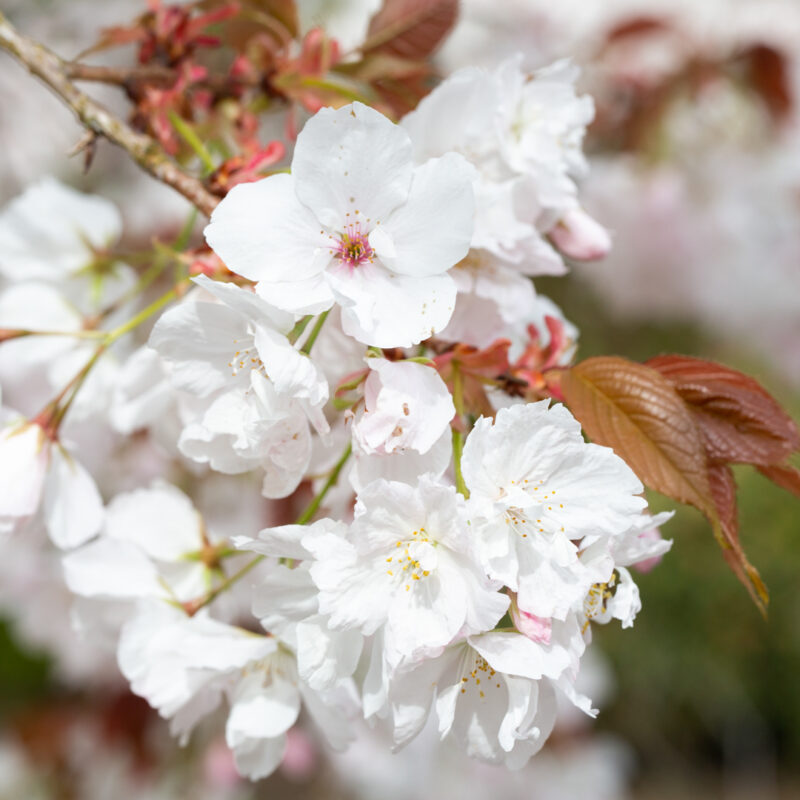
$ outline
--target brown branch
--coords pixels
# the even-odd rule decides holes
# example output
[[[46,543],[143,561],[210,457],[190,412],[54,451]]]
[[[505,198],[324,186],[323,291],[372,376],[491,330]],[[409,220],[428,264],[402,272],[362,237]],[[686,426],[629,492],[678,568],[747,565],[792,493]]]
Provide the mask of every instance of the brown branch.
[[[144,134],[136,132],[101,105],[79,90],[70,80],[66,63],[51,51],[37,42],[18,33],[0,12],[0,48],[7,50],[31,72],[51,88],[72,110],[83,126],[124,149],[139,166],[158,180],[170,186],[192,202],[203,214],[210,216],[220,199],[208,191],[199,180],[185,173],[166,156],[155,140]]]
[[[176,70],[158,65],[144,65],[133,67],[117,67],[94,65],[71,61],[63,63],[64,75],[71,80],[94,82],[124,86],[132,82],[144,82],[165,85],[173,85],[180,74]]]
[[[72,80],[100,83],[119,86],[131,90],[141,84],[151,84],[167,87],[174,85],[181,73],[175,69],[158,65],[140,65],[132,67],[116,67],[86,64],[81,62],[63,62],[63,67],[66,77]],[[230,93],[243,88],[261,86],[261,79],[257,76],[240,75],[234,76],[211,74],[195,82],[198,85],[203,86],[218,94]]]

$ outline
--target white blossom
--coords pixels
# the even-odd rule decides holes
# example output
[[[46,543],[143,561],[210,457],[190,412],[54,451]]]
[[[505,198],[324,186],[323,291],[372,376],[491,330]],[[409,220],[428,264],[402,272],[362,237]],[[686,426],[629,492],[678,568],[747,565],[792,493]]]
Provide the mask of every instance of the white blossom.
[[[232,271],[258,282],[258,292],[275,306],[298,313],[318,313],[337,303],[341,306],[343,331],[365,343],[382,347],[411,346],[445,327],[453,311],[455,287],[445,272],[466,254],[472,233],[473,205],[470,170],[462,158],[450,153],[414,168],[409,135],[372,108],[356,103],[339,109],[322,109],[307,123],[298,137],[290,175],[279,175],[235,187],[216,208],[205,234],[209,243]]]
[[[310,459],[309,419],[319,431],[327,431],[328,424],[320,408],[328,398],[328,384],[311,359],[291,344],[286,336],[293,326],[293,317],[272,307],[255,294],[237,286],[200,278],[195,281],[221,302],[188,301],[166,312],[156,324],[149,341],[170,369],[170,380],[178,389],[208,400],[198,417],[184,427],[178,446],[185,455],[224,473],[239,473],[260,467],[265,470],[263,493],[269,497],[285,496],[295,489]]]
[[[423,476],[416,488],[400,482],[374,481],[358,495],[354,521],[348,530],[315,532],[302,541],[315,558],[310,573],[319,590],[319,611],[330,616],[330,626],[343,630],[356,629],[369,636],[384,627],[386,657],[393,665],[404,657],[417,657],[451,642],[458,634],[482,632],[493,628],[508,606],[508,597],[497,592],[499,585],[488,580],[478,562],[471,543],[473,538],[461,498],[452,487],[440,485]]]
[[[61,442],[50,438],[43,427],[33,422],[18,419],[7,422],[0,432],[0,526],[13,529],[36,514],[40,514],[52,541],[60,548],[70,548],[81,544],[95,534],[101,525],[103,504],[94,480],[82,465],[73,458]]]
[[[645,506],[645,500],[638,496],[643,487],[628,466],[609,449],[584,442],[579,424],[561,404],[548,409],[548,401],[502,408],[494,421],[480,418],[468,437],[464,450],[463,471],[470,494],[471,513],[476,520],[475,527],[488,573],[518,593],[519,607],[542,618],[556,617],[562,619],[581,601],[591,585],[610,575],[614,562],[605,542],[626,532]],[[579,558],[579,545],[583,539],[600,541],[596,559]]]
[[[370,370],[364,385],[364,409],[353,425],[353,433],[362,451],[368,454],[387,455],[397,451],[413,450],[420,454],[427,453],[447,429],[456,411],[446,385],[436,371],[429,366],[411,361],[391,362],[382,358],[368,358],[367,362]]]

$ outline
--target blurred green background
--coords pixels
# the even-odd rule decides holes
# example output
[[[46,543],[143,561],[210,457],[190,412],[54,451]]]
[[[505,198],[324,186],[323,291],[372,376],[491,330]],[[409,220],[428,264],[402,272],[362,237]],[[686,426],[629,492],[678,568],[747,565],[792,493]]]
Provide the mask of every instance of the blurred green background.
[[[644,605],[632,631],[610,626],[595,630],[595,642],[611,657],[619,689],[612,703],[599,716],[598,729],[616,732],[635,747],[639,760],[636,782],[641,797],[678,797],[800,797],[800,504],[749,467],[736,467],[742,544],[769,587],[771,598],[768,619],[764,620],[726,564],[706,520],[696,511],[683,506],[661,532],[675,544],[657,569],[636,576]],[[641,361],[660,353],[678,352],[719,361],[754,376],[799,420],[800,398],[753,353],[721,344],[690,324],[625,324],[604,314],[604,305],[573,273],[598,266],[576,267],[569,279],[538,279],[536,289],[558,301],[568,318],[581,321],[580,357],[614,353]],[[672,507],[663,497],[650,493],[651,506],[658,511]]]

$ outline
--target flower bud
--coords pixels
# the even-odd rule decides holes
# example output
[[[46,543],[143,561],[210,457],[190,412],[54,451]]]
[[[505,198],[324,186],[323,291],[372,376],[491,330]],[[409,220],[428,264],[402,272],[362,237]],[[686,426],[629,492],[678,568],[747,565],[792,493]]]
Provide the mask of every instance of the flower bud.
[[[520,609],[517,603],[516,594],[511,593],[512,600],[509,609],[509,613],[514,624],[518,631],[533,641],[538,643],[547,645],[550,643],[552,631],[552,623],[550,619],[543,618],[527,612]]]
[[[641,573],[645,573],[649,572],[659,564],[663,557],[663,553],[642,560],[633,564],[634,568]],[[656,542],[662,539],[661,533],[659,527],[653,527],[640,533],[638,538],[648,542]]]
[[[567,212],[549,233],[550,238],[559,250],[568,257],[578,261],[590,261],[602,259],[607,255],[611,247],[611,238],[608,231],[582,209],[576,208]]]

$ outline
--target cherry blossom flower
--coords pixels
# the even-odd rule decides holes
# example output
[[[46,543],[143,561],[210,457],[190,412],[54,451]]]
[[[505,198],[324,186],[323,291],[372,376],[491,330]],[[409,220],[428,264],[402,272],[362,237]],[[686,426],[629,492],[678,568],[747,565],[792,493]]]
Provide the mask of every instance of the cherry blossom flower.
[[[309,534],[302,542],[315,558],[310,573],[319,590],[319,610],[330,615],[330,626],[341,630],[357,629],[369,636],[384,627],[386,659],[394,665],[403,657],[419,657],[433,649],[448,644],[458,634],[480,632],[493,628],[508,606],[508,598],[496,591],[500,585],[487,579],[472,550],[472,535],[461,498],[452,487],[440,485],[423,476],[416,488],[400,482],[376,481],[364,488],[358,497],[354,520],[348,531]]]
[[[69,548],[78,546],[93,536],[101,526],[103,503],[94,480],[84,467],[73,458],[61,442],[52,438],[44,427],[35,422],[17,418],[0,429],[0,484],[3,488],[0,498],[0,532],[4,528],[13,530],[35,515],[41,515],[51,540],[60,548]]]
[[[172,732],[185,742],[198,721],[217,708],[224,696],[230,705],[226,726],[226,742],[233,751],[239,773],[255,779],[267,776],[280,764],[286,745],[286,733],[296,720],[303,702],[332,745],[342,748],[348,739],[346,716],[330,709],[326,701],[299,681],[294,658],[290,650],[273,636],[261,636],[217,621],[201,613],[191,618],[166,603],[151,602],[141,604],[137,614],[123,626],[118,653],[120,668],[131,683],[132,690],[142,696],[166,718],[170,719]]]
[[[594,112],[591,99],[574,95],[575,68],[563,60],[528,77],[520,68],[520,55],[510,57],[492,71],[469,67],[453,73],[401,121],[411,136],[417,162],[450,151],[462,153],[476,169],[474,186],[477,208],[473,247],[486,249],[524,274],[562,274],[565,270],[560,257],[542,237],[567,210],[575,206],[576,187],[572,178],[582,175],[587,168],[580,147],[584,131]]]
[[[221,301],[216,303],[187,301],[163,314],[151,334],[150,343],[170,369],[172,385],[207,401],[198,418],[185,426],[178,445],[185,455],[224,473],[238,473],[261,467],[266,471],[263,487],[265,496],[282,497],[295,489],[310,459],[309,419],[322,432],[329,428],[320,408],[328,398],[328,385],[313,362],[290,343],[285,335],[293,327],[293,317],[275,309],[253,293],[232,284],[218,283],[202,276],[195,281]]]
[[[583,442],[579,424],[561,404],[548,409],[548,401],[501,408],[495,420],[480,418],[468,437],[464,450],[463,474],[470,491],[470,505],[488,574],[518,592],[519,608],[538,617],[564,619],[570,609],[582,601],[590,586],[611,573],[613,560],[607,547],[597,547],[597,560],[580,559],[578,544],[586,537],[588,542],[605,542],[628,531],[647,503],[639,495],[643,487],[631,470],[611,449]]]
[[[526,183],[533,191],[540,207],[548,211],[565,210],[574,206],[577,190],[573,179],[582,176],[589,170],[582,149],[582,141],[586,128],[594,116],[594,104],[589,96],[576,96],[575,85],[579,69],[565,59],[539,70],[529,79],[520,68],[521,57],[507,59],[496,71],[502,93],[500,103],[502,121],[499,126],[502,157],[512,171],[528,177]]]
[[[380,358],[368,358],[367,362],[370,370],[365,383],[365,407],[353,426],[353,433],[363,453],[387,455],[396,451],[414,450],[420,454],[426,454],[447,430],[455,412],[451,396],[444,382],[435,370],[428,366],[411,361],[393,362]]]
[[[157,598],[182,603],[189,603],[203,596],[214,580],[223,578],[222,558],[228,547],[227,539],[208,529],[189,498],[177,488],[163,482],[155,482],[152,486],[117,495],[107,507],[101,536],[65,556],[63,562],[66,583],[77,596],[129,602],[140,598]],[[243,560],[239,556],[228,560],[232,572]]]
[[[314,555],[302,544],[306,536],[344,535],[346,525],[328,519],[323,519],[309,526],[289,525],[262,530],[256,539],[239,535],[232,540],[237,548],[256,552],[276,560],[253,592],[253,612],[265,630],[288,642],[296,653],[298,674],[312,689],[320,690],[332,688],[354,674],[362,651],[363,638],[358,630],[339,631],[331,628],[328,616],[319,612],[319,593],[309,571]]]
[[[431,710],[435,709],[440,738],[452,741],[469,756],[493,763],[503,763],[512,768],[519,768],[543,746],[555,722],[557,688],[552,678],[562,675],[569,665],[572,657],[569,648],[570,639],[582,653],[582,642],[577,623],[559,623],[560,629],[552,644],[539,644],[518,633],[492,632],[470,637],[447,648],[438,656],[419,662],[410,662],[400,666],[390,678],[387,696],[388,714],[396,745],[405,745],[421,731]]]
[[[39,280],[62,282],[65,278],[76,275],[91,264],[97,256],[117,240],[121,234],[122,224],[119,212],[111,202],[100,197],[81,193],[52,178],[46,178],[31,186],[0,212],[0,273],[8,280]]]
[[[341,306],[344,332],[365,343],[382,347],[409,346],[429,337],[445,326],[453,311],[455,288],[446,271],[467,254],[472,231],[473,209],[470,169],[462,158],[452,153],[414,167],[408,134],[372,108],[357,103],[338,109],[320,109],[299,134],[290,173],[235,187],[217,207],[206,230],[207,241],[232,271],[258,282],[258,292],[276,307],[298,313],[318,313],[337,303]]]

